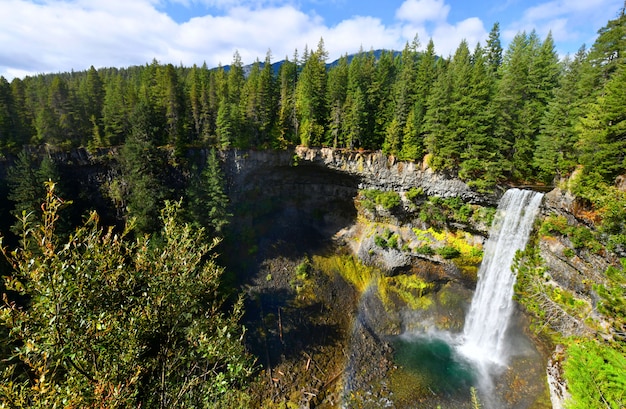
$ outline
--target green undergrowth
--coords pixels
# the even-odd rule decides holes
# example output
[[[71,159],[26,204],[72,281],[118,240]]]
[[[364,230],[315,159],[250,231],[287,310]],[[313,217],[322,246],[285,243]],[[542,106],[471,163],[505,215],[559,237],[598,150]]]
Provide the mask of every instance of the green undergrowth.
[[[351,255],[342,255],[337,254],[328,256],[321,256],[317,255],[312,257],[312,263],[313,267],[332,277],[338,275],[351,285],[361,294],[382,275],[380,270],[370,266],[366,266]]]
[[[295,276],[290,281],[290,285],[296,293],[295,302],[295,306],[304,306],[316,299],[314,279],[313,281],[311,275],[312,264],[309,257],[305,257],[302,262],[297,265],[295,269]]]
[[[447,226],[451,223],[482,223],[489,226],[493,220],[496,210],[494,207],[486,207],[463,202],[460,197],[443,198],[436,196],[425,198],[421,189],[414,188],[404,193],[405,197],[410,203],[411,210],[418,213],[418,216],[421,221],[440,228]]]
[[[595,328],[598,324],[591,319],[592,308],[589,302],[566,289],[557,286],[552,282],[544,261],[540,256],[535,238],[524,250],[517,253],[514,262],[514,268],[517,273],[517,278],[515,286],[515,298],[534,318],[531,323],[531,329],[536,333],[551,340],[554,344],[566,342],[561,332],[565,330],[564,324],[576,319],[582,325]]]

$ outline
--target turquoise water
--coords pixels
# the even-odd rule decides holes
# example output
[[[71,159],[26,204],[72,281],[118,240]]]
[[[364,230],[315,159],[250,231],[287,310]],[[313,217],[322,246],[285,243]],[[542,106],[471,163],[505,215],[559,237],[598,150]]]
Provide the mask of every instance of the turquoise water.
[[[476,384],[476,375],[470,365],[455,353],[454,349],[445,341],[434,338],[399,338],[394,342],[395,356],[395,362],[405,370],[417,375],[422,381],[422,389],[426,388],[433,394],[447,396],[469,395],[470,388]]]

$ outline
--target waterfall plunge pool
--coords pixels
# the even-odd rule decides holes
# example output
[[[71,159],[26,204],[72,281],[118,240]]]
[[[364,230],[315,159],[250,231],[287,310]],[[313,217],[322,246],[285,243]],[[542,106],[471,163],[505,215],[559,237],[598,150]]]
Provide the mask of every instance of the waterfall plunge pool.
[[[428,394],[449,400],[469,400],[471,387],[476,386],[477,374],[471,363],[456,351],[450,340],[429,336],[399,336],[393,343],[395,353],[394,360],[418,382],[416,391]]]

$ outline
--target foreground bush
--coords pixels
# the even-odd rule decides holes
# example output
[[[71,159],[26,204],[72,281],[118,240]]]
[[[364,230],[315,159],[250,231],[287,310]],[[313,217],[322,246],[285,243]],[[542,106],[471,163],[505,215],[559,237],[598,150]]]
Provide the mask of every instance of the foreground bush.
[[[121,234],[99,228],[95,213],[62,244],[54,232],[62,201],[54,195],[54,185],[50,182],[41,224],[31,224],[24,215],[21,248],[3,252],[14,267],[14,275],[5,279],[7,289],[13,290],[13,301],[6,294],[0,314],[0,323],[9,334],[8,342],[13,349],[12,355],[1,357],[6,364],[0,376],[0,407],[27,408],[78,407],[134,408],[245,407],[247,399],[241,388],[251,370],[251,362],[242,343],[243,330],[238,323],[242,313],[241,300],[228,305],[219,288],[222,271],[214,261],[213,249],[217,241],[207,243],[202,233],[177,222],[178,204],[168,204],[162,213],[163,230],[160,235],[144,236],[132,239],[132,224]]]

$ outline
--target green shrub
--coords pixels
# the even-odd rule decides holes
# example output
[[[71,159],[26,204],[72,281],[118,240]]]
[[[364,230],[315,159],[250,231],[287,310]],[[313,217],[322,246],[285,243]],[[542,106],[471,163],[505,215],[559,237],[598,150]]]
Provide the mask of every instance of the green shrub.
[[[113,408],[150,407],[235,407],[235,402],[245,400],[245,384],[253,369],[253,360],[247,353],[243,341],[244,329],[239,323],[243,315],[243,297],[229,302],[221,290],[224,270],[217,265],[214,250],[219,240],[208,240],[202,231],[180,222],[180,204],[167,204],[162,213],[163,230],[157,235],[134,234],[132,222],[122,232],[101,228],[95,212],[65,241],[56,234],[55,229],[61,202],[54,193],[54,184],[49,181],[47,198],[42,206],[43,214],[41,224],[32,224],[28,217],[23,218],[22,248],[2,251],[15,268],[6,286],[30,302],[26,307],[7,301],[0,309],[0,325],[8,330],[10,340],[16,346],[9,357],[1,356],[6,369],[0,373],[0,407],[7,401],[13,407],[45,408],[56,407],[109,407]]]
[[[552,215],[544,219],[539,231],[539,235],[549,236],[553,236],[557,234],[562,235],[567,235],[569,228],[567,220],[564,216],[556,216]]]
[[[431,246],[427,244],[425,244],[415,248],[415,252],[418,254],[425,255],[433,255],[436,253],[435,252]]]
[[[362,191],[361,190],[361,194],[366,200],[362,201],[363,205],[370,211],[374,210],[374,205],[379,205],[386,209],[386,210],[390,210],[400,205],[401,201],[399,193],[392,191],[382,191],[374,189],[367,189]]]
[[[446,224],[447,218],[442,207],[442,199],[438,197],[430,197],[428,201],[421,206],[420,210],[419,217],[422,222],[427,223],[432,225],[441,226]]]
[[[444,246],[437,249],[436,253],[441,256],[445,259],[451,259],[459,257],[461,253],[456,247],[450,246]]]
[[[376,199],[376,203],[380,205],[387,210],[390,210],[400,205],[401,201],[400,196],[397,192],[391,191],[386,192],[381,192]]]
[[[414,203],[418,198],[424,195],[424,193],[423,188],[419,187],[421,188],[412,187],[405,193],[405,197],[410,201]]]
[[[626,408],[626,359],[621,351],[616,350],[607,344],[590,340],[572,344],[567,351],[568,357],[564,364],[564,377],[567,382],[571,398],[567,403],[567,408],[574,409]]]
[[[399,236],[398,234],[394,234],[387,240],[387,244],[389,248],[397,248],[398,246]]]
[[[374,238],[374,243],[379,247],[384,249],[388,248],[388,244],[387,240],[383,237],[379,235],[376,235]]]

